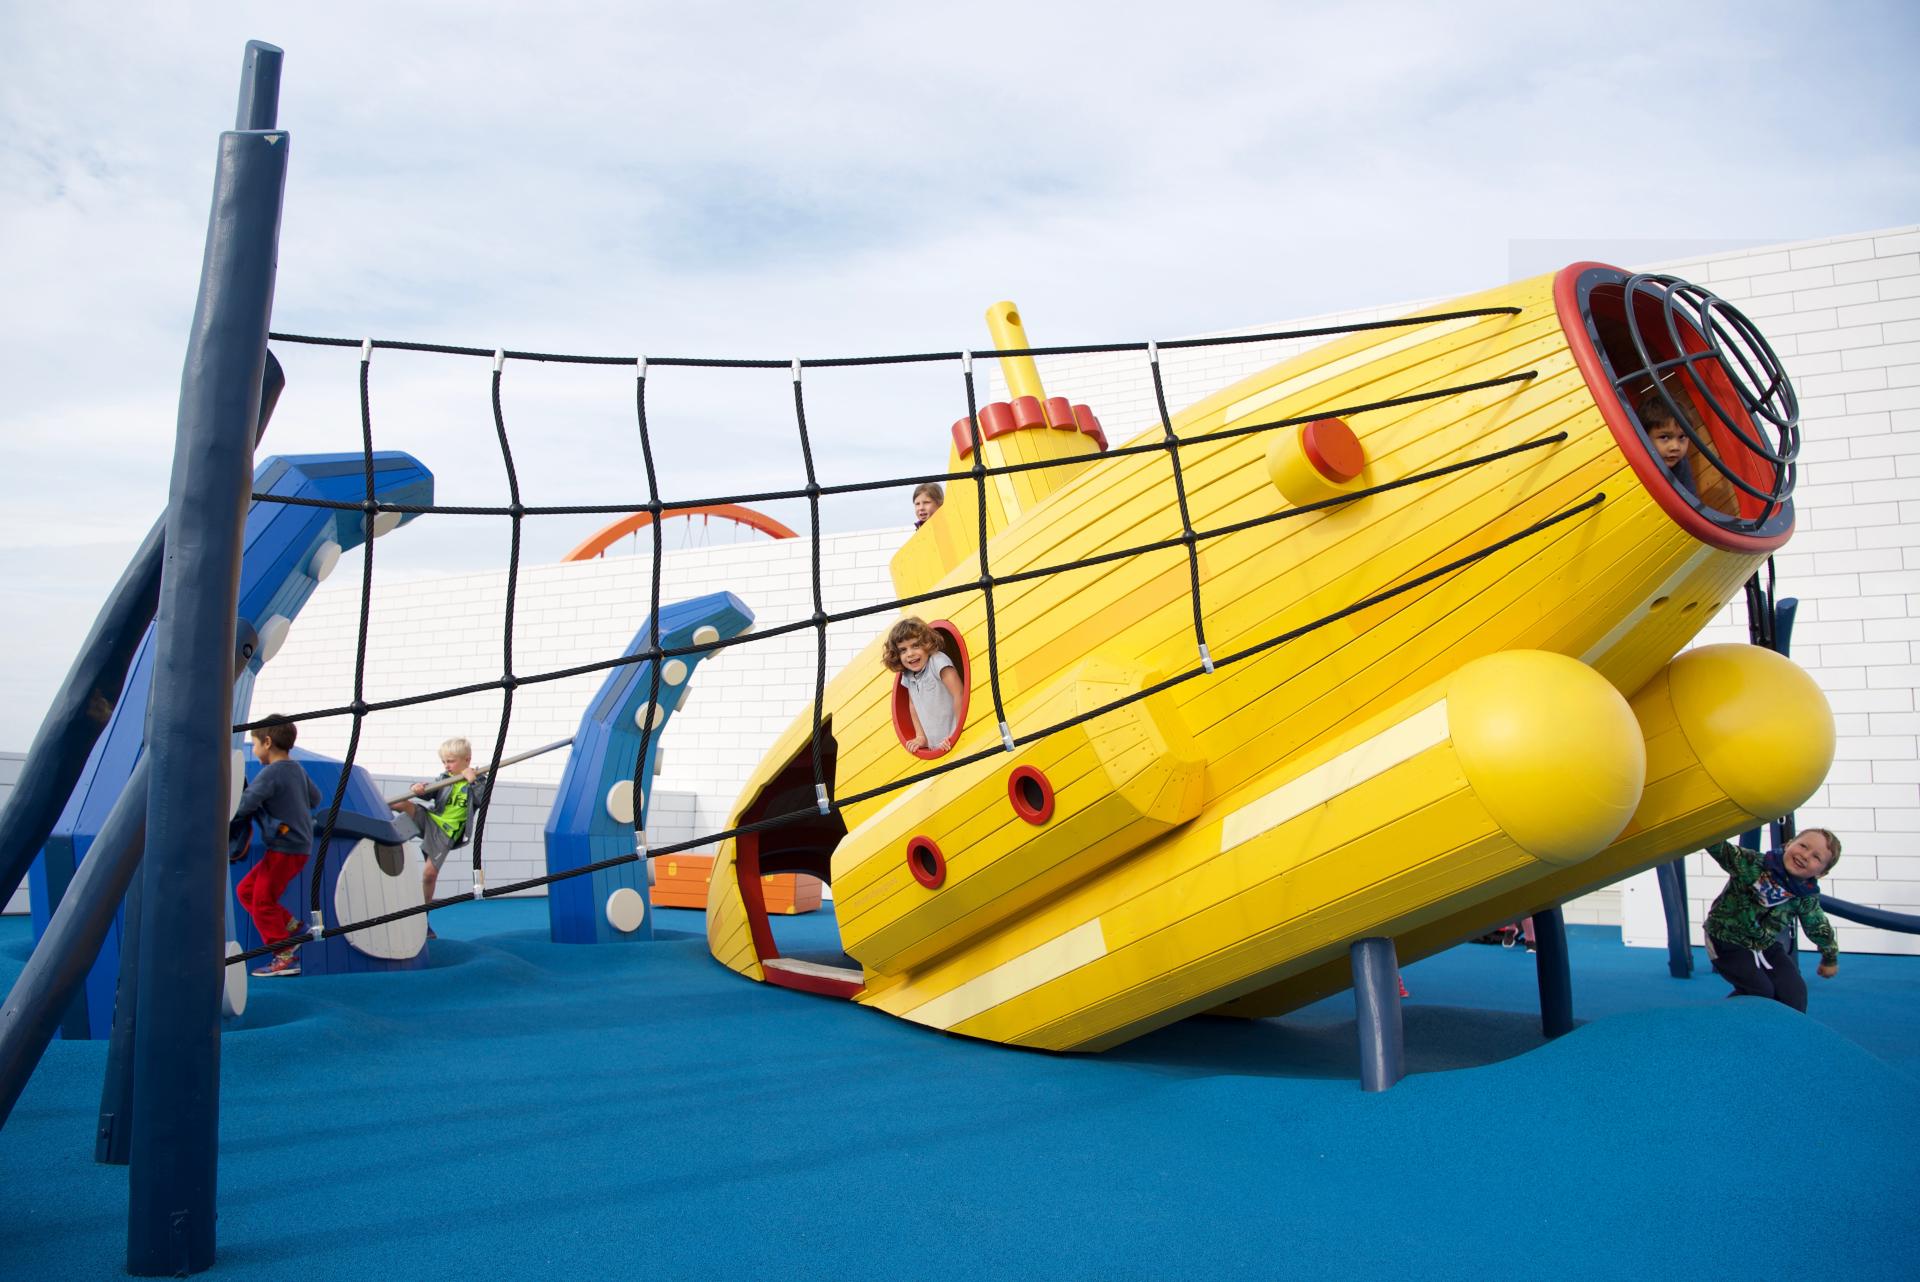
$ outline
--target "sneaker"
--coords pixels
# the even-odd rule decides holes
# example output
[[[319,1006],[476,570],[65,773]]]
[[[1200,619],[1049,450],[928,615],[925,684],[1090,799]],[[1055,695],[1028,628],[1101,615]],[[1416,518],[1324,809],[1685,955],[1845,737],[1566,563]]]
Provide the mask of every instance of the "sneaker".
[[[297,947],[278,951],[268,966],[252,971],[255,977],[289,977],[301,975],[301,968]]]

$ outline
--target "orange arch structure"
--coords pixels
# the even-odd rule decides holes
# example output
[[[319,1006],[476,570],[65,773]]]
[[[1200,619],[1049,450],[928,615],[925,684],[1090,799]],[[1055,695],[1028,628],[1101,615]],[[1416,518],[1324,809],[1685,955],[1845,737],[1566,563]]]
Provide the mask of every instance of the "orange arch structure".
[[[723,518],[759,531],[775,539],[797,538],[796,532],[777,520],[753,509],[738,504],[713,504],[663,509],[662,518],[705,516]],[[618,540],[649,525],[654,519],[651,513],[641,512],[621,518],[600,530],[570,551],[562,560],[566,562],[582,561],[599,557]]]

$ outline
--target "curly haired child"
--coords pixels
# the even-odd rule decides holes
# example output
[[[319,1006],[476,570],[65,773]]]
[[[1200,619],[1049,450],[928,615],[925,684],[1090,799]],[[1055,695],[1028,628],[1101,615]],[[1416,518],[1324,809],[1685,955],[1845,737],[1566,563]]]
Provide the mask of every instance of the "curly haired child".
[[[941,650],[937,635],[921,618],[911,617],[900,620],[888,633],[882,656],[886,669],[899,675],[900,684],[906,688],[915,735],[906,745],[911,750],[946,751],[958,732],[957,711],[964,692],[961,677],[952,660]]]

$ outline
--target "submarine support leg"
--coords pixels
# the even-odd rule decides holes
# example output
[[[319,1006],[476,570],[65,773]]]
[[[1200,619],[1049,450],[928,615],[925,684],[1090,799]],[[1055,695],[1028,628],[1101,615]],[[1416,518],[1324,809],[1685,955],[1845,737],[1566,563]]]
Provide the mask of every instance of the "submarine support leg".
[[[1689,979],[1694,972],[1690,941],[1690,917],[1686,894],[1686,879],[1684,859],[1677,859],[1656,869],[1667,933],[1668,964],[1670,976],[1677,979]]]
[[[1371,938],[1355,941],[1350,948],[1362,1087],[1367,1092],[1385,1091],[1404,1076],[1404,1041],[1399,978],[1395,947],[1391,938]]]
[[[1532,914],[1535,934],[1536,962],[1543,1034],[1548,1038],[1556,1038],[1572,1031],[1573,1021],[1568,946],[1563,911],[1557,906]]]

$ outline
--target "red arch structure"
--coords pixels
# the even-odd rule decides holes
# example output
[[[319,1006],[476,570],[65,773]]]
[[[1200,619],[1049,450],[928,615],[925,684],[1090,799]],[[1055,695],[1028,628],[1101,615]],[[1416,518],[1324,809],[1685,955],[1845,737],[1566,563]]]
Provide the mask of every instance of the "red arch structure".
[[[714,504],[667,508],[661,513],[663,519],[695,516],[720,517],[759,531],[775,539],[788,539],[798,537],[795,531],[766,514],[738,504]],[[582,561],[599,557],[618,540],[649,525],[654,519],[651,513],[642,512],[630,515],[608,525],[571,550],[562,560],[566,562]]]

